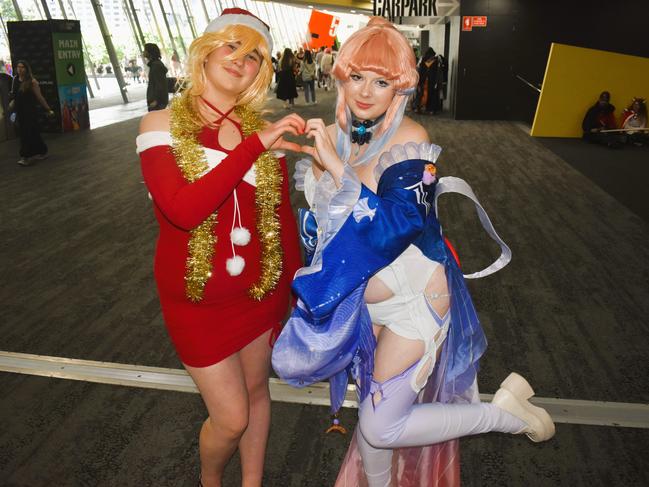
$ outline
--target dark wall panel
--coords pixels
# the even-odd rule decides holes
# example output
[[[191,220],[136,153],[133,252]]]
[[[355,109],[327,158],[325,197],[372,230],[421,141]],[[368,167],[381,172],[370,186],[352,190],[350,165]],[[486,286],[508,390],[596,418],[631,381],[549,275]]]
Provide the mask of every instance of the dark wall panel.
[[[455,117],[462,119],[505,119],[531,121],[535,111],[538,94],[515,78],[516,73],[536,85],[542,82],[551,43],[555,42],[640,56],[649,58],[649,0],[628,0],[617,2],[598,0],[543,0],[461,0],[461,15],[488,15],[488,26],[484,29],[478,28],[460,34],[458,84],[458,98]]]

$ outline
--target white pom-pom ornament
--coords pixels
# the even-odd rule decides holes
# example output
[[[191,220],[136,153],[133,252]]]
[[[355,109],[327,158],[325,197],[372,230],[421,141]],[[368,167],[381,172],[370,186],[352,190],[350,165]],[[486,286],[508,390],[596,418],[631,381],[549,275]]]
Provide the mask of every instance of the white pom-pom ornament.
[[[232,243],[239,246],[243,246],[247,245],[250,241],[251,235],[248,229],[244,227],[235,227],[231,232],[230,236]]]
[[[228,273],[232,276],[236,276],[240,274],[243,270],[245,266],[245,260],[240,256],[236,255],[226,260],[226,269]]]

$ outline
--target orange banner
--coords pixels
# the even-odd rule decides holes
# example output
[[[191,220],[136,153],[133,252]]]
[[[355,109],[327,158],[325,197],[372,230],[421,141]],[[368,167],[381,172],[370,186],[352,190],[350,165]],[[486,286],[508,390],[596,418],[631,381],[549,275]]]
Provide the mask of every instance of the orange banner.
[[[313,9],[309,22],[310,43],[309,48],[318,49],[323,46],[326,47],[332,47],[334,43],[336,35],[336,31],[340,21],[338,17],[319,11]]]

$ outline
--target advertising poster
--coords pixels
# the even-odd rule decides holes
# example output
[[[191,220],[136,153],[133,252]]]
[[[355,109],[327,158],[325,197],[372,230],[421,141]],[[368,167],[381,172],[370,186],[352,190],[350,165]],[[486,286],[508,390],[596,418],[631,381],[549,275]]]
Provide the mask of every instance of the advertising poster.
[[[80,27],[79,20],[48,20],[46,21],[13,21],[7,23],[12,62],[13,66],[20,60],[26,60],[31,66],[34,77],[38,80],[41,92],[50,106],[56,113],[56,117],[46,117],[45,110],[39,110],[39,124],[44,132],[57,132],[77,130],[89,127],[88,108]]]
[[[85,82],[84,84],[79,84],[59,86],[59,97],[61,104],[61,114],[62,128],[64,132],[73,131],[89,128],[88,105]]]
[[[88,105],[85,82],[81,34],[76,32],[54,32],[52,37],[55,69],[59,95],[62,130],[66,132],[89,128]]]

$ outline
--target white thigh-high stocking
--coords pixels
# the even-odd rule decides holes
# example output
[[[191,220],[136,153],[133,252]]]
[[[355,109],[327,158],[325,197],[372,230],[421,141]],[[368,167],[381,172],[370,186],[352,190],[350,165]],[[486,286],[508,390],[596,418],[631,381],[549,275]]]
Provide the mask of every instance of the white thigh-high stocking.
[[[371,392],[359,406],[359,448],[367,475],[377,475],[377,483],[369,486],[381,485],[384,478],[390,478],[391,452],[383,453],[388,449],[431,445],[466,436],[493,431],[509,433],[520,433],[528,426],[520,419],[490,403],[460,404],[446,404],[438,403],[414,404],[418,394],[412,389],[410,375],[414,372],[414,368],[381,384],[372,382]]]
[[[356,439],[359,451],[363,462],[363,466],[368,482],[368,487],[389,487],[391,478],[391,470],[393,450],[389,449],[376,448],[370,445],[365,439],[359,427],[357,428],[356,435]]]

